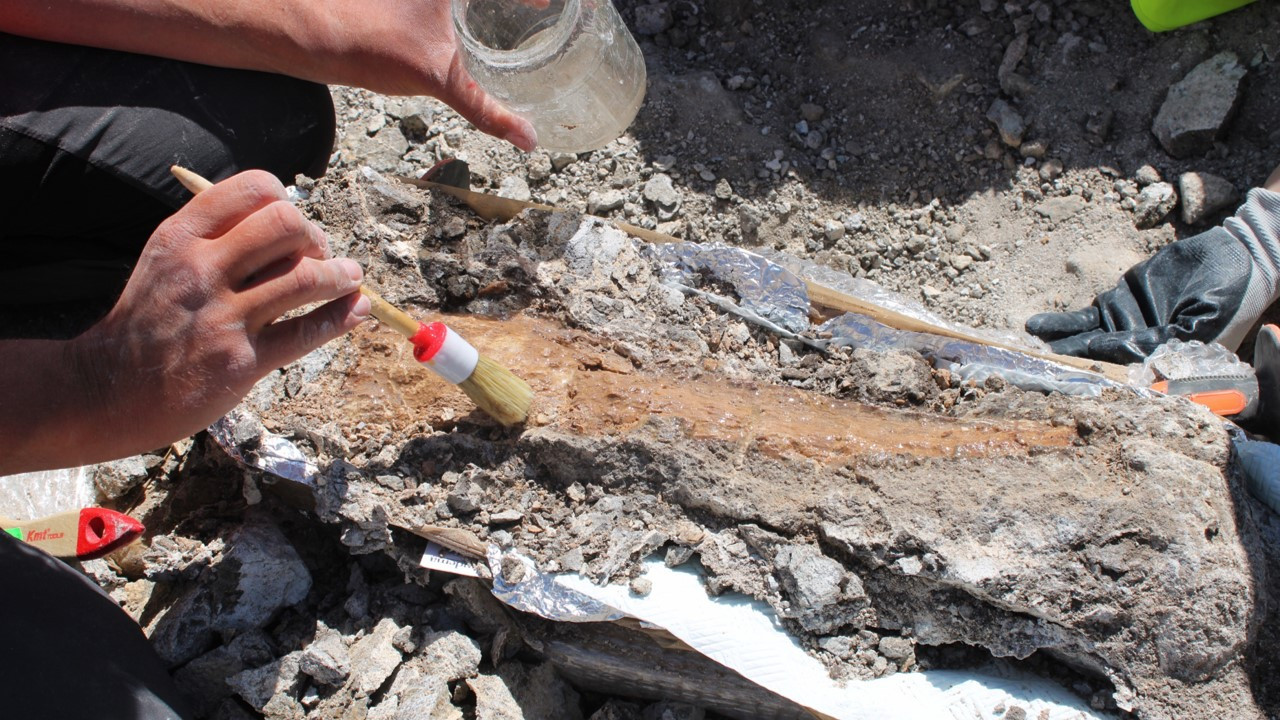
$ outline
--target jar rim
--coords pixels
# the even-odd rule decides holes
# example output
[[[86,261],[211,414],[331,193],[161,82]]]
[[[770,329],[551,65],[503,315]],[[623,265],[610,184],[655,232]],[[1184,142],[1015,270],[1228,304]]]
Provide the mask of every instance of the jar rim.
[[[465,20],[466,14],[472,0],[452,0],[452,19],[456,36],[469,54],[479,61],[494,67],[508,67],[534,65],[549,58],[567,42],[577,24],[577,19],[581,11],[581,0],[564,0],[564,5],[549,32],[532,45],[515,49],[505,50],[491,47],[482,42],[472,34]]]

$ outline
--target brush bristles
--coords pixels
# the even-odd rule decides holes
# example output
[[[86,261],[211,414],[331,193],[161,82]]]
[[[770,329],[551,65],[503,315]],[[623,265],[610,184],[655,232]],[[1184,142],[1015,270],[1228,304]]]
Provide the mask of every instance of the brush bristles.
[[[533,391],[526,382],[505,368],[481,354],[473,373],[458,386],[478,407],[503,425],[510,426],[520,424],[526,420],[533,398]]]

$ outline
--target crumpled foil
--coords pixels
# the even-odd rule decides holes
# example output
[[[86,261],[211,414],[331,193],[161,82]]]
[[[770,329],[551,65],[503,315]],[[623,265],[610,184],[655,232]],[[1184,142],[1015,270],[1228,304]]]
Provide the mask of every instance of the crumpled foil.
[[[316,464],[290,441],[265,429],[259,419],[249,411],[238,406],[207,429],[211,436],[225,452],[245,465],[263,470],[285,479],[313,486],[319,470]]]
[[[789,270],[755,253],[733,247],[684,242],[653,246],[652,250],[664,265],[663,281],[693,287],[701,286],[703,278],[711,278],[732,287],[738,296],[741,307],[792,332],[800,332],[808,328],[810,303],[805,283]]]
[[[627,616],[612,607],[559,583],[554,576],[540,572],[532,559],[509,550],[505,552],[491,544],[487,552],[487,561],[493,577],[492,594],[506,604],[519,610],[535,614],[549,620],[572,622],[606,622],[620,619]],[[523,576],[517,582],[509,582],[503,577],[502,567],[504,558],[517,558],[524,568]]]
[[[889,350],[913,350],[933,360],[936,366],[950,370],[963,379],[981,383],[994,374],[1020,389],[1085,396],[1098,396],[1104,388],[1127,387],[1102,376],[1010,350],[923,333],[895,329],[860,315],[850,313],[833,319],[814,329],[810,324],[808,292],[803,277],[908,316],[975,335],[977,331],[956,326],[874,283],[777,252],[767,256],[732,247],[685,242],[651,247],[664,266],[663,282],[689,294],[696,294],[724,310],[775,333],[824,352],[830,345],[859,347],[881,352]],[[994,341],[1035,350],[1044,344],[1026,334],[985,334]],[[714,283],[726,284],[738,297],[738,302],[715,293]],[[708,279],[714,287],[706,289]]]
[[[1148,387],[1156,381],[1164,379],[1174,380],[1196,377],[1227,375],[1253,376],[1255,372],[1253,368],[1239,359],[1236,354],[1219,344],[1173,339],[1158,347],[1140,364],[1130,367],[1130,382],[1141,387]]]

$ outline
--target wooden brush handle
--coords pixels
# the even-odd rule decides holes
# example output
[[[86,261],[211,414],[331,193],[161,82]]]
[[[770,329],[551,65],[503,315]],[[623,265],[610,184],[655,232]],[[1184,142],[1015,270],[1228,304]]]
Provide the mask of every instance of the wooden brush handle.
[[[359,291],[371,301],[371,314],[379,320],[410,340],[420,331],[421,323],[385,300],[367,286],[362,285]]]
[[[177,165],[173,165],[170,169],[175,178],[187,189],[194,195],[199,193],[212,187],[213,183],[192,171]]]
[[[371,314],[407,338],[415,337],[420,327],[420,323],[385,300],[365,285],[361,285],[360,292],[371,301]],[[180,183],[193,194],[197,194],[212,187],[213,183],[192,171],[177,165],[172,165],[171,172]]]

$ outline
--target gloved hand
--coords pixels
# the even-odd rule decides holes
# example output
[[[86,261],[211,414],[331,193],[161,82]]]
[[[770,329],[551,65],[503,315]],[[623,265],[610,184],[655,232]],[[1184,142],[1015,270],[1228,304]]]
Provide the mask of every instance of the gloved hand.
[[[1099,295],[1091,307],[1074,311],[1036,314],[1026,322],[1026,331],[1047,341],[1056,353],[1119,363],[1137,363],[1169,339],[1215,341],[1234,351],[1266,308],[1280,297],[1280,192],[1260,187],[1251,191],[1241,209],[1221,226],[1172,244],[1127,271],[1114,288]]]

